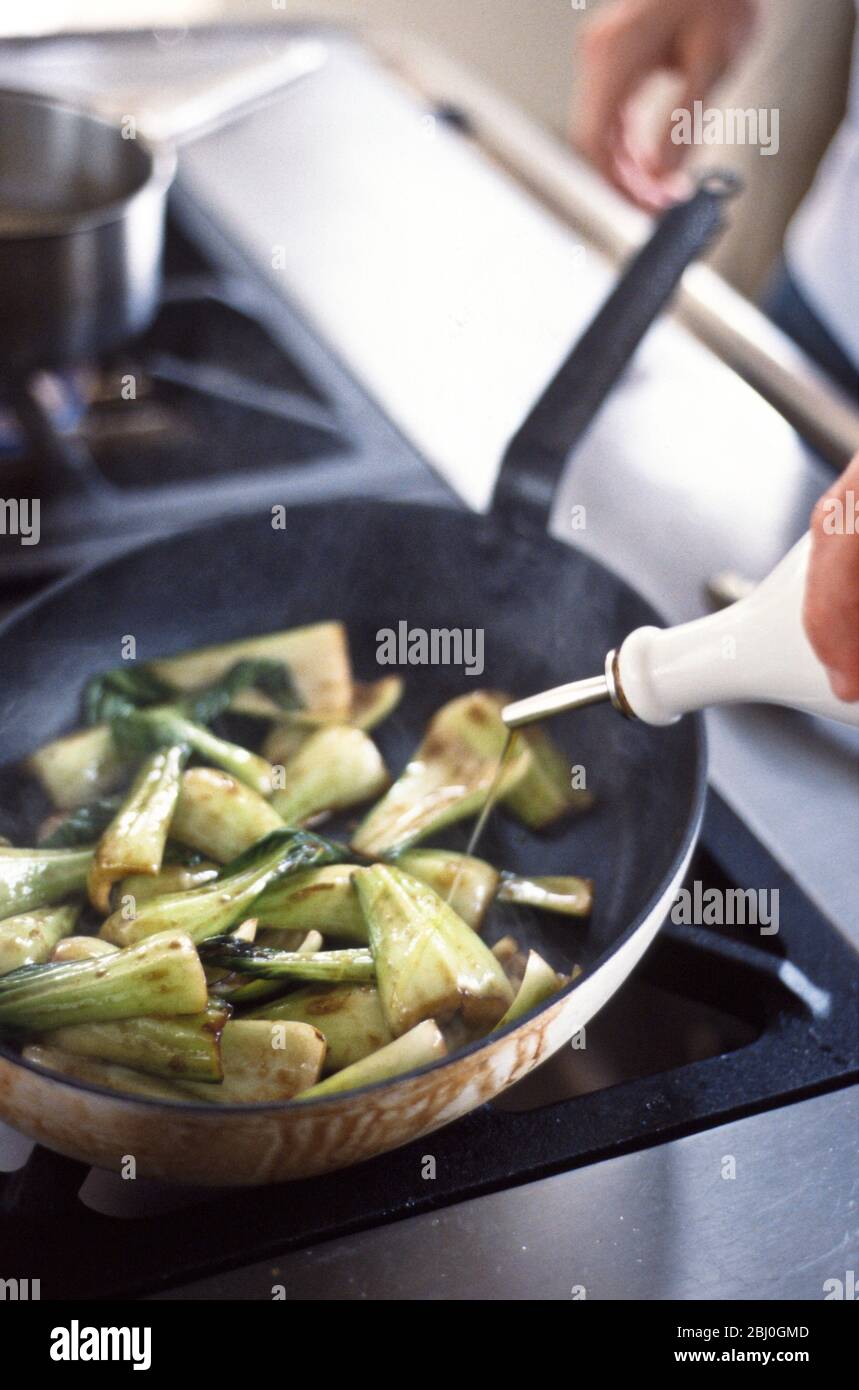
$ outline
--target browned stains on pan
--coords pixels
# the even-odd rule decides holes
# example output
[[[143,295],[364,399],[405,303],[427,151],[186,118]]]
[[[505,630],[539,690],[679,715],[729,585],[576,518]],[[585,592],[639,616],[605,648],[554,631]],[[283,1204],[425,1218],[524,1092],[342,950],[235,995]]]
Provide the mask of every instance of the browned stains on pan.
[[[135,1156],[138,1174],[174,1181],[218,1186],[260,1184],[315,1175],[367,1159],[433,1131],[493,1098],[570,1040],[609,999],[652,942],[691,857],[692,844],[660,901],[612,956],[514,1030],[427,1071],[391,1081],[362,1092],[330,1097],[304,1105],[299,1102],[250,1108],[209,1106],[196,1109],[102,1094],[38,1072],[8,1058],[0,1057],[0,1113],[13,1125],[63,1153],[106,1168],[117,1169],[126,1155]]]
[[[193,1109],[104,1095],[34,1071],[0,1057],[0,1111],[9,1122],[46,1145],[78,1159],[116,1170],[128,1155],[134,1155],[139,1175],[210,1185],[255,1184],[308,1176],[353,1164],[422,1136],[480,1105],[531,1070],[548,1053],[547,1028],[568,1009],[575,995],[554,1004],[510,1035],[422,1075],[407,1077],[367,1091],[307,1105],[269,1106],[244,1111],[218,1107]],[[563,1021],[567,1037],[580,1024]]]

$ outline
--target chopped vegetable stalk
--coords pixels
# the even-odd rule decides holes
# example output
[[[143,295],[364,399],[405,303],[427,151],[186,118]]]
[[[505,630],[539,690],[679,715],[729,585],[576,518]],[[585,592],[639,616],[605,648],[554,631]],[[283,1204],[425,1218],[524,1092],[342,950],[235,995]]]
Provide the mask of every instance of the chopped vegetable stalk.
[[[370,683],[355,682],[352,687],[351,701],[348,707],[341,710],[326,712],[312,709],[288,711],[270,731],[263,746],[263,753],[273,764],[285,764],[293,757],[302,743],[315,731],[327,724],[336,723],[353,725],[367,732],[386,719],[400,701],[404,686],[401,676],[391,675]]]
[[[349,707],[352,684],[351,669],[345,628],[341,622],[324,622],[198,649],[148,663],[148,670],[181,691],[191,691],[218,681],[238,661],[258,659],[281,663],[287,668],[297,697],[307,709],[336,712]],[[278,718],[282,711],[270,697],[256,690],[243,690],[235,696],[230,707],[233,711]]]
[[[288,978],[336,982],[373,980],[375,973],[373,957],[369,949],[356,948],[315,952],[285,951],[252,945],[228,935],[215,937],[200,944],[201,959],[207,964],[268,979]]]
[[[560,990],[566,982],[536,951],[530,950],[524,976],[513,1001],[493,1031],[500,1029],[519,1018]]]
[[[398,780],[364,820],[353,839],[355,849],[373,858],[405,847],[482,808],[499,772],[500,761],[508,736],[500,714],[504,698],[488,692],[479,691],[449,702],[431,720],[424,740]],[[531,755],[522,743],[502,768],[498,786],[499,795],[504,795],[524,776],[531,762]]]
[[[492,952],[501,964],[514,990],[517,991],[523,979],[527,962],[527,957],[520,949],[516,940],[511,935],[502,938],[492,946]]]
[[[28,759],[24,766],[39,780],[56,809],[71,810],[96,801],[119,787],[128,775],[128,762],[114,742],[109,724],[103,724],[66,735],[43,746]]]
[[[222,1031],[221,1048],[224,1075],[222,1084],[215,1086],[193,1082],[182,1082],[183,1091],[225,1104],[287,1100],[314,1083],[321,1073],[325,1055],[325,1040],[317,1029],[301,1022],[249,1020],[230,1020]]]
[[[367,924],[382,1007],[391,1032],[399,1036],[426,1018],[446,1019],[460,1009],[468,1025],[491,1026],[512,1002],[513,993],[501,966],[481,939],[432,889],[395,867],[375,865],[355,871],[354,881]]]
[[[492,865],[481,859],[457,852],[437,849],[415,849],[401,852],[396,857],[396,865],[405,872],[427,883],[472,929],[479,930],[497,889],[499,875]]]
[[[86,935],[77,935],[67,937],[56,945],[51,953],[50,960],[59,963],[91,959],[96,957],[114,954],[119,948],[112,944],[95,937]]]
[[[283,821],[289,824],[301,824],[321,813],[344,809],[381,794],[390,780],[381,755],[372,740],[360,730],[348,725],[332,725],[319,730],[308,738],[283,769],[284,787],[272,796],[271,804]]]
[[[509,934],[495,942],[491,948],[494,955],[503,965],[514,958],[518,952],[519,948],[516,939]]]
[[[11,917],[0,922],[0,976],[23,966],[46,962],[59,941],[74,930],[79,910],[75,907],[42,908],[31,913]]]
[[[102,913],[110,912],[110,895],[113,884],[129,874],[155,876],[160,868],[172,816],[178,799],[182,769],[186,754],[181,744],[153,752],[142,765],[124,802],[98,842],[88,877],[88,890],[91,904]]]
[[[187,931],[196,942],[221,934],[250,915],[250,906],[267,886],[294,870],[333,859],[337,852],[329,843],[309,833],[283,830],[273,832],[223,868],[215,880],[189,892],[170,893],[136,904],[122,904],[102,925],[100,936],[123,946],[167,929]]]
[[[298,989],[255,1010],[249,1017],[256,1019],[280,1019],[311,1024],[324,1035],[327,1046],[324,1068],[325,1073],[330,1073],[351,1065],[389,1043],[393,1039],[382,1012],[377,989],[371,984],[343,984],[331,986],[309,986]]]
[[[221,1002],[210,1002],[200,1014],[172,1017],[139,1017],[110,1022],[72,1024],[47,1033],[39,1040],[43,1045],[76,1055],[130,1067],[136,1071],[173,1080],[188,1079],[218,1083],[223,1077],[220,1044],[222,1032],[230,1014],[230,1008]]]
[[[446,1056],[447,1050],[441,1032],[433,1020],[426,1020],[377,1051],[338,1072],[295,1097],[302,1101],[338,1094],[382,1081],[417,1069]]]
[[[205,1010],[208,999],[204,972],[190,936],[169,930],[110,956],[79,961],[26,966],[0,978],[0,1024],[35,1031],[53,1030],[69,1023],[93,1023],[149,1015],[162,1016],[197,1013]]]
[[[23,1049],[22,1056],[25,1061],[35,1064],[51,1072],[77,1080],[91,1086],[100,1086],[112,1091],[162,1101],[188,1103],[189,1095],[174,1084],[145,1075],[124,1066],[108,1064],[88,1057],[78,1056],[54,1048],[32,1045]]]
[[[358,864],[337,864],[292,875],[267,890],[255,904],[254,911],[264,926],[287,930],[315,928],[334,938],[364,944],[367,940],[367,928],[352,882]],[[499,877],[497,871],[485,861],[452,851],[434,850],[402,851],[396,858],[396,865],[429,885],[446,901],[456,885],[449,906],[471,926],[478,929],[495,892]]]
[[[530,906],[569,916],[582,917],[589,915],[593,905],[593,880],[574,876],[553,876],[523,877],[505,871],[501,876],[501,883],[497,895],[499,901]]]
[[[354,682],[352,692],[352,699],[348,722],[365,731],[369,731],[385,720],[390,715],[400,702],[404,688],[403,679],[397,675],[389,675],[372,682]]]
[[[59,902],[69,896],[84,892],[92,856],[92,849],[60,850],[1,848],[0,853],[0,919]]]
[[[368,941],[366,927],[351,880],[358,865],[347,863],[330,865],[293,874],[267,889],[255,903],[254,911],[262,925],[284,930],[317,929],[334,938],[364,944]]]
[[[214,967],[207,967],[207,975],[210,979],[210,990],[235,1008],[255,1007],[281,994],[284,987],[280,979],[266,979],[238,973],[222,974],[213,984],[210,977]],[[268,946],[274,945],[280,950],[287,950],[309,955],[322,950],[324,942],[319,932],[312,931],[304,935],[300,932],[271,933],[280,939],[275,942],[257,938],[258,944]],[[239,938],[239,931],[233,934]]]
[[[138,904],[157,896],[189,891],[211,882],[218,877],[219,866],[206,860],[196,865],[172,864],[163,866],[159,873],[153,876],[141,875],[132,875],[122,880],[116,891],[117,901],[132,897]]]
[[[594,801],[590,792],[572,787],[570,761],[541,728],[534,726],[519,731],[519,735],[531,754],[531,765],[523,778],[502,797],[505,808],[532,829],[540,829],[573,812],[587,809]]]
[[[126,755],[131,756],[169,745],[180,744],[216,766],[222,768],[262,795],[270,795],[272,788],[272,767],[266,760],[242,747],[219,737],[203,726],[189,719],[176,706],[156,706],[147,709],[137,710],[114,719],[111,726],[115,741]]]
[[[221,863],[229,861],[274,830],[283,828],[283,820],[266,800],[242,782],[222,771],[204,767],[197,767],[185,771],[171,826],[171,837]]]

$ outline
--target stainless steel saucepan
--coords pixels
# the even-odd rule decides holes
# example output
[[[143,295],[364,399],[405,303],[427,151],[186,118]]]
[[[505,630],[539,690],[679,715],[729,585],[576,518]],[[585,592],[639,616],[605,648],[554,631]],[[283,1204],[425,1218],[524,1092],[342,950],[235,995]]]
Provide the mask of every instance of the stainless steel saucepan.
[[[177,161],[170,146],[153,147],[131,127],[105,120],[80,107],[30,92],[0,91],[0,370],[7,381],[20,379],[36,367],[61,365],[95,356],[144,330],[158,304],[166,199]]]

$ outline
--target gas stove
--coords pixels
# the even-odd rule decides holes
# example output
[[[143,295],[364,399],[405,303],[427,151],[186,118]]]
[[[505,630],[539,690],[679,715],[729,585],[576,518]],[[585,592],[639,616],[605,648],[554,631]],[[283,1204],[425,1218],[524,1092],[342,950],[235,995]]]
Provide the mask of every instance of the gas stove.
[[[270,508],[278,503],[354,493],[357,479],[363,491],[443,493],[431,473],[285,299],[273,304],[260,285],[232,274],[186,237],[174,212],[168,229],[164,286],[159,314],[143,338],[113,355],[65,374],[40,373],[36,383],[51,437],[29,435],[9,408],[0,415],[0,483],[4,497],[28,492],[40,499],[38,544],[21,544],[16,534],[0,535],[0,594],[104,558],[126,545],[159,536],[211,517]]]
[[[857,1267],[859,1232],[851,1175],[857,1125],[857,930],[859,791],[856,739],[778,710],[710,714],[711,788],[703,836],[686,882],[690,891],[779,890],[779,932],[667,924],[639,972],[588,1028],[587,1050],[567,1049],[495,1102],[429,1138],[346,1172],[266,1191],[195,1192],[88,1170],[0,1127],[0,1244],[9,1267],[40,1270],[43,1298],[168,1297],[283,1298],[506,1297],[670,1298],[820,1298],[823,1281]],[[52,576],[205,517],[364,494],[485,507],[504,444],[605,291],[610,264],[483,152],[468,113],[409,90],[360,43],[331,36],[329,61],[299,89],[183,146],[171,216],[162,310],[144,338],[109,359],[40,385],[53,405],[50,458],[0,416],[0,475],[7,495],[23,481],[42,496],[42,538],[31,548],[5,536],[0,554],[0,599],[8,605]],[[787,423],[675,321],[652,332],[631,370],[572,458],[556,502],[552,531],[616,567],[674,622],[702,611],[706,578],[727,567],[760,576],[798,534],[828,472]],[[746,1185],[720,1181],[724,1157],[756,1177]],[[95,46],[128,58],[139,37]],[[279,166],[269,171],[273,122],[279,121]],[[28,54],[51,69],[49,41]],[[427,1154],[435,1159],[433,1180],[421,1177]]]

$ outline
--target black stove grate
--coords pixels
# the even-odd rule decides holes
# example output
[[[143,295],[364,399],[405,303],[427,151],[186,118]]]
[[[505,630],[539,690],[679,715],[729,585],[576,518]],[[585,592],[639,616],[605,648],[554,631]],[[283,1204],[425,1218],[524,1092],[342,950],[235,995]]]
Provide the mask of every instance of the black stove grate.
[[[278,504],[298,482],[306,501],[318,465],[329,465],[323,481],[330,494],[334,474],[354,493],[374,489],[396,494],[416,485],[441,497],[450,496],[417,454],[306,325],[296,307],[261,283],[253,272],[237,274],[223,266],[216,248],[204,251],[205,232],[197,227],[193,243],[181,230],[181,214],[174,208],[168,228],[164,291],[158,316],[142,338],[104,359],[61,374],[37,374],[26,391],[0,403],[0,493],[40,501],[39,544],[25,546],[17,534],[0,534],[0,585],[15,586],[23,576],[49,577],[103,557],[129,541],[159,536],[219,515],[262,510]]]

